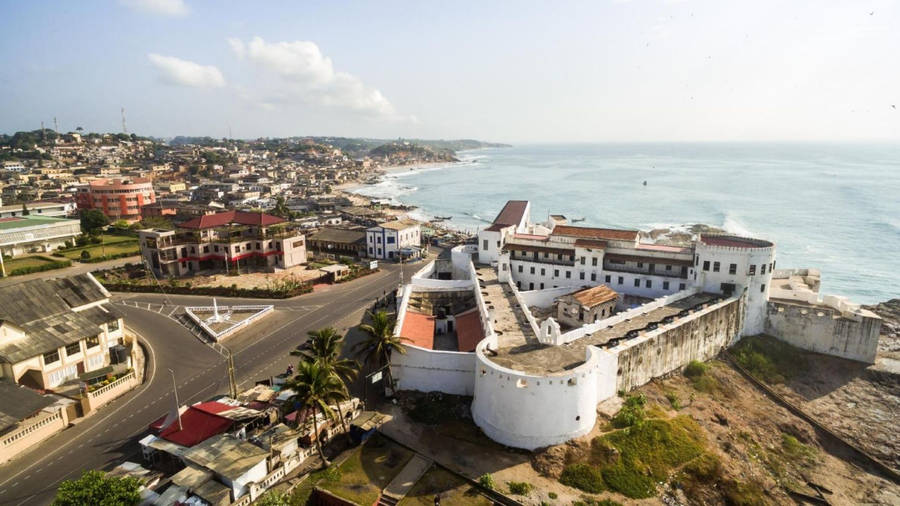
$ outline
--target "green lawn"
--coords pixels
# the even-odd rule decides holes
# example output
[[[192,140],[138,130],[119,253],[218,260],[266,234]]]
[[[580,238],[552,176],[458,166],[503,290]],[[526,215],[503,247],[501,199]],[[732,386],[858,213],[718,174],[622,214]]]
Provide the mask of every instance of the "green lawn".
[[[434,467],[418,480],[404,499],[400,502],[398,506],[433,506],[435,495],[440,495],[442,504],[465,506],[489,506],[493,503],[485,497],[474,491],[468,483],[442,468]]]
[[[88,251],[93,259],[105,255],[109,256],[130,253],[135,255],[139,254],[140,250],[139,244],[136,238],[127,236],[107,235],[102,235],[102,244],[94,244],[71,249],[61,252],[66,258],[74,260],[79,260],[83,251]]]
[[[21,257],[8,260],[4,260],[4,265],[7,272],[22,268],[38,267],[53,262],[50,259],[39,256],[31,256],[29,257]]]

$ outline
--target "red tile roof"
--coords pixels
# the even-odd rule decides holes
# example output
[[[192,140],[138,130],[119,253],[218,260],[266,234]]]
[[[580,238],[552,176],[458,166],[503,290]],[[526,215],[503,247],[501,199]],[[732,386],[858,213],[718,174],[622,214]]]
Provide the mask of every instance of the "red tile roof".
[[[263,227],[285,222],[282,218],[262,213],[239,211],[232,210],[219,213],[205,215],[192,219],[181,224],[179,226],[183,228],[196,229],[205,229],[219,227],[231,224],[262,226]]]
[[[514,225],[518,225],[521,221],[525,213],[527,207],[528,201],[522,200],[509,200],[494,220],[492,224],[499,225],[503,225],[507,226]]]
[[[433,349],[434,345],[435,317],[407,310],[399,336],[406,338],[408,343],[422,348]]]
[[[634,230],[609,229],[603,228],[585,227],[581,227],[565,225],[558,225],[552,230],[552,235],[558,235],[576,237],[588,239],[627,240],[627,241],[636,240],[638,236],[638,231]]]
[[[215,435],[223,433],[229,429],[233,421],[191,406],[181,416],[182,429],[180,431],[177,418],[161,432],[160,437],[167,440],[185,447],[191,447],[202,442]],[[204,403],[208,404],[220,404],[218,403]]]
[[[471,352],[475,350],[477,343],[484,339],[484,334],[481,323],[480,314],[478,308],[474,308],[470,310],[455,316],[456,329],[458,345],[458,351],[465,352]]]
[[[216,414],[233,409],[235,408],[229,405],[214,401],[210,401],[192,405],[192,408],[197,409],[209,414]]]

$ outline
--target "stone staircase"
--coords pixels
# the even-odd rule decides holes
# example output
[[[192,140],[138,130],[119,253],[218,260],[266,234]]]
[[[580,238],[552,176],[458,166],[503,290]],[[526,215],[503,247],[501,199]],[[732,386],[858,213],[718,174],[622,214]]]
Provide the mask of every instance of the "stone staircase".
[[[433,464],[432,460],[417,454],[416,453],[384,489],[375,506],[395,506],[399,501],[403,499],[415,483],[430,469]]]

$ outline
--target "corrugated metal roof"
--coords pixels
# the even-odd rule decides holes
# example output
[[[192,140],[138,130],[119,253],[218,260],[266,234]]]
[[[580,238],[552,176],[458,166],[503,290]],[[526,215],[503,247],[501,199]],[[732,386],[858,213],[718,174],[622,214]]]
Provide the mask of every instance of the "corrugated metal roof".
[[[39,411],[55,402],[52,397],[44,396],[29,388],[17,385],[10,381],[0,380],[0,433],[14,426],[24,419],[32,416]]]
[[[76,312],[72,309],[95,303],[108,301],[108,296],[88,273],[66,278],[33,280],[0,288],[0,321],[11,323],[27,333],[24,339],[3,343],[0,347],[0,358],[11,363],[16,363],[100,333],[99,325],[118,319],[121,315],[116,311],[98,306]]]

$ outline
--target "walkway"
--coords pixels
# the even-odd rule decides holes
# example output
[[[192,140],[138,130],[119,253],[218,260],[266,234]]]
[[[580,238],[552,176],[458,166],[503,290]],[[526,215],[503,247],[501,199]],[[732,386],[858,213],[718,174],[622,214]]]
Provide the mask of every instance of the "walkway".
[[[477,268],[477,275],[483,296],[491,316],[494,329],[498,336],[498,342],[499,348],[505,348],[525,345],[531,343],[537,343],[537,338],[520,307],[511,287],[506,283],[499,282],[494,268],[487,266]]]
[[[432,460],[422,457],[421,455],[415,454],[384,489],[382,495],[394,501],[384,501],[389,503],[392,502],[395,504],[405,497],[414,484],[422,477],[433,464]]]

